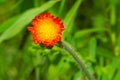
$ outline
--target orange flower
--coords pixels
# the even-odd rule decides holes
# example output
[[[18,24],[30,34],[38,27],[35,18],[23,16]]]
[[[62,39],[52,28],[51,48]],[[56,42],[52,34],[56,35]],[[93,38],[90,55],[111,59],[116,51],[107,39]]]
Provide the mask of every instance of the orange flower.
[[[28,30],[32,32],[31,33],[33,38],[34,43],[37,44],[42,44],[47,47],[52,46],[57,43],[61,41],[61,36],[63,29],[64,31],[64,26],[60,19],[61,18],[56,17],[58,18],[53,18],[55,17],[50,14],[50,13],[47,13],[43,14],[38,15],[40,16],[35,17],[31,23],[32,26],[28,27]]]

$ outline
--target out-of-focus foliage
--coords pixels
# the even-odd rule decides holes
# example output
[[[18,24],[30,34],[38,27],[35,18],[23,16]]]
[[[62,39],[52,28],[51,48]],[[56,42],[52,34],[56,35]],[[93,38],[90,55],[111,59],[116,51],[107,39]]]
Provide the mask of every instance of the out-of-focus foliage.
[[[120,0],[0,0],[0,80],[86,80],[85,75],[80,71],[75,62],[73,58],[65,51],[55,46],[51,49],[46,49],[37,45],[33,44],[31,37],[28,32],[26,28],[29,24],[32,19],[40,13],[49,12],[54,15],[60,17],[64,23],[65,29],[62,36],[63,36],[63,40],[64,40],[70,44],[77,53],[80,58],[82,59],[90,73],[94,75],[95,76],[97,80],[120,80],[120,44]]]

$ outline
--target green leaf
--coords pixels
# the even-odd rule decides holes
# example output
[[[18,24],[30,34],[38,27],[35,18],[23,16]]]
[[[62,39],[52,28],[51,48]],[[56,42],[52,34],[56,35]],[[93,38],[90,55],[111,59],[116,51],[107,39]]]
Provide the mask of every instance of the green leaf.
[[[59,1],[50,1],[44,4],[40,7],[31,9],[23,13],[23,14],[18,20],[17,19],[15,23],[10,26],[11,27],[7,29],[0,37],[0,43],[5,40],[13,37],[19,33],[20,33],[21,29],[22,31],[24,27],[25,28],[26,25],[30,23],[30,22],[34,17],[40,13],[44,12],[45,11],[51,7],[57,2]]]
[[[119,80],[120,78],[120,70],[118,70],[116,76],[115,74],[114,80]]]
[[[74,3],[73,7],[70,10],[67,14],[63,22],[64,22],[65,28],[67,29],[64,31],[63,37],[67,36],[69,33],[71,31],[72,27],[70,24],[73,23],[74,20],[76,15],[76,13],[80,5],[82,3],[82,0],[76,0],[76,2]],[[70,26],[69,25],[70,25]],[[68,26],[69,26],[69,27]],[[71,27],[70,27],[71,26]]]
[[[97,28],[99,29],[94,28],[92,29],[87,29],[79,31],[75,33],[74,38],[79,38],[88,34],[90,34],[94,32],[102,32],[106,30],[107,29],[101,28]]]
[[[97,42],[96,44],[96,39],[94,37],[90,39],[89,46],[89,53],[92,60],[94,63],[96,60],[96,48]]]
[[[59,9],[59,13],[60,15],[64,7],[65,3],[66,0],[61,0],[61,3]]]
[[[82,73],[79,71],[75,73],[73,80],[82,80]]]
[[[103,48],[105,47],[101,47],[97,46],[96,48],[98,49],[96,51],[98,52],[96,52],[99,57],[101,57],[101,56],[108,59],[112,59],[113,57],[112,52],[108,49]]]
[[[10,25],[12,25],[20,16],[21,15],[16,15],[18,16],[15,16],[7,20],[7,21],[0,25],[0,33],[4,32],[4,31],[10,27]]]
[[[120,58],[118,57],[113,57],[113,58],[110,64],[109,64],[105,67],[103,69],[104,74],[108,77],[108,80],[116,80],[115,77],[117,76],[118,72],[120,69],[119,65],[120,67]]]
[[[20,5],[23,1],[24,0],[19,0],[19,2],[18,0],[16,4],[11,6],[8,10],[8,11],[12,11],[13,10]]]
[[[116,40],[116,44],[115,42],[116,46],[115,48],[116,50],[116,53],[115,51],[116,55],[120,55],[120,35],[119,35]]]
[[[104,20],[104,16],[101,14],[96,14],[94,19],[93,22],[93,26],[96,28],[103,28],[105,26],[103,26],[105,21]]]
[[[37,7],[40,5],[40,1],[38,0],[34,0],[34,6]],[[43,1],[44,0],[42,0],[42,1]]]
[[[116,11],[114,5],[111,9],[110,14],[110,22],[112,26],[114,26],[116,22]]]
[[[4,0],[0,0],[0,5],[4,3],[6,1]]]
[[[82,1],[83,0],[76,0],[75,4],[73,6],[67,14],[64,20],[64,24],[66,28],[67,28],[69,24],[70,24],[72,20],[75,16],[78,9]]]

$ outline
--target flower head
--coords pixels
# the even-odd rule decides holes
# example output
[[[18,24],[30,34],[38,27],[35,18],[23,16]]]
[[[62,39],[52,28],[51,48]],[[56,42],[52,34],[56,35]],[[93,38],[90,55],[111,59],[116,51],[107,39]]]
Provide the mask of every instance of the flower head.
[[[32,26],[29,26],[28,29],[31,33],[33,38],[34,43],[37,44],[42,44],[47,47],[52,46],[57,43],[61,41],[61,36],[63,29],[64,31],[64,26],[60,19],[61,18],[56,17],[58,18],[56,18],[49,13],[44,13],[46,14],[40,14],[39,16],[35,17],[31,23]]]

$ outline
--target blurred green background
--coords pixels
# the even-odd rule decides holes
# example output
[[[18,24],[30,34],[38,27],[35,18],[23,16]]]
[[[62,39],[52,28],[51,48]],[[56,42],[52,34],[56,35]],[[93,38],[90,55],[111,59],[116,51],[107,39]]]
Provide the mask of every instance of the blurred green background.
[[[76,51],[78,55],[82,60],[85,64],[90,73],[94,75],[95,76],[97,80],[120,80],[120,0],[0,0],[0,80],[87,80],[84,74],[80,71],[75,62],[73,58],[65,51],[55,46],[51,49],[46,49],[34,44],[30,35],[26,28],[34,17],[41,13],[48,12],[55,16],[59,16],[62,20],[64,24],[65,28],[65,29],[62,35],[63,39],[64,40],[69,43],[72,47]]]

